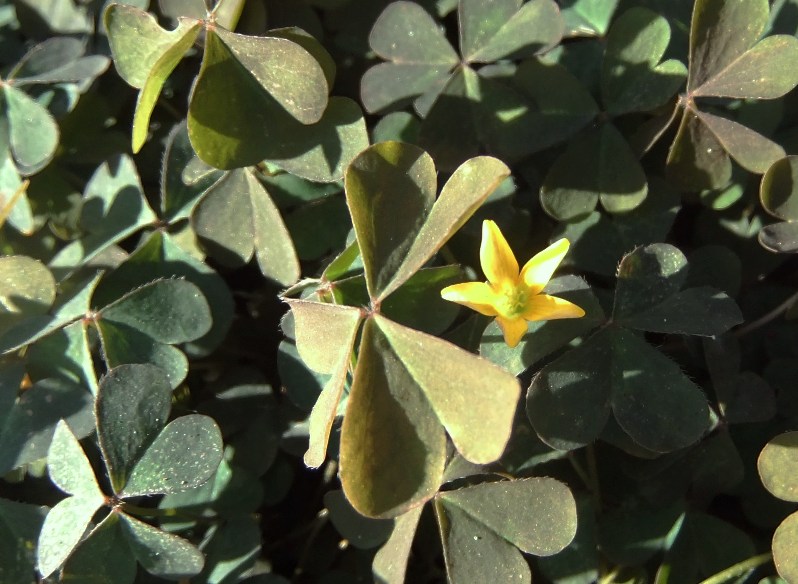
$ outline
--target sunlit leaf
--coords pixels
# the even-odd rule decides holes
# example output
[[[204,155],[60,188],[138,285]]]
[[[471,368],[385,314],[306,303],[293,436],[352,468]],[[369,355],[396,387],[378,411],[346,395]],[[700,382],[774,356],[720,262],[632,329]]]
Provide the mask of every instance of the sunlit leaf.
[[[431,498],[437,490],[442,480],[446,453],[446,440],[444,430],[419,386],[396,354],[374,320],[369,318],[364,325],[357,365],[342,428],[340,452],[340,477],[346,497],[359,513],[372,517],[395,517]]]

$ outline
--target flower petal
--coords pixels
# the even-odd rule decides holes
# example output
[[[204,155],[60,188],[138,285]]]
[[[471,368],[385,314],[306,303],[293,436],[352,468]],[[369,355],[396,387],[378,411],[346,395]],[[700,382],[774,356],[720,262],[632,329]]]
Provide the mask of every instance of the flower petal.
[[[441,297],[446,300],[458,303],[468,307],[486,316],[496,316],[498,313],[495,308],[497,299],[497,295],[487,283],[481,282],[466,282],[447,286],[441,290]]]
[[[507,282],[515,283],[519,274],[519,267],[516,259],[506,240],[495,222],[486,219],[483,223],[482,238],[480,250],[480,260],[483,271],[488,280],[492,284],[497,285]]]
[[[527,307],[522,316],[525,320],[536,321],[570,318],[578,318],[585,315],[585,311],[580,307],[564,299],[543,294],[539,294],[530,298],[527,303]]]
[[[568,250],[570,245],[568,240],[563,238],[552,244],[529,260],[524,266],[521,272],[521,278],[528,288],[531,294],[538,294],[546,285],[561,262]]]
[[[518,345],[521,339],[528,330],[528,322],[521,318],[509,319],[499,316],[496,320],[503,333],[506,344],[512,348]]]

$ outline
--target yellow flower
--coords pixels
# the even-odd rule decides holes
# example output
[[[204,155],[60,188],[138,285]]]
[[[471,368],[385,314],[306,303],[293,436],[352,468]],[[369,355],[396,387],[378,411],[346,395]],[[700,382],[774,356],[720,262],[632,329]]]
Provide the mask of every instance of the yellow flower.
[[[527,321],[534,321],[582,317],[585,313],[582,308],[566,300],[541,293],[568,250],[569,242],[565,239],[560,239],[530,259],[519,272],[518,262],[497,225],[493,221],[484,220],[480,251],[480,263],[488,282],[468,282],[448,286],[440,292],[444,299],[461,304],[487,316],[494,316],[503,333],[505,341],[510,347],[515,347],[527,330]]]

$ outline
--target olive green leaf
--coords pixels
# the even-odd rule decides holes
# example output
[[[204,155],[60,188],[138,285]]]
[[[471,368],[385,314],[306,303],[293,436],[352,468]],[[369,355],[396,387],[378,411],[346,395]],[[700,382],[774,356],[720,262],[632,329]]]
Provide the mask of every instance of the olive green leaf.
[[[793,252],[798,250],[798,201],[796,182],[796,177],[798,173],[798,157],[788,156],[774,162],[766,172],[760,185],[760,200],[764,209],[770,214],[784,222],[769,225],[760,230],[759,241],[765,247],[773,251],[784,252]]]
[[[798,56],[798,39],[792,36],[776,35],[759,40],[768,21],[770,4],[765,0],[751,0],[735,3],[727,3],[720,0],[696,0],[693,11],[690,40],[690,63],[686,94],[679,104],[683,111],[679,130],[670,150],[667,162],[670,176],[686,190],[717,189],[723,187],[731,177],[730,155],[742,166],[751,172],[762,173],[774,162],[784,156],[783,148],[739,123],[703,111],[695,100],[705,97],[753,99],[772,99],[782,96],[798,84],[798,74],[792,66]]]
[[[138,152],[146,141],[150,117],[166,80],[191,47],[199,34],[201,27],[200,21],[183,18],[179,19],[177,28],[172,31],[163,30],[152,15],[137,8],[124,4],[110,4],[104,14],[104,21],[117,70],[122,78],[134,87],[140,89],[133,120],[132,143],[133,153]]]
[[[40,262],[26,256],[18,255],[0,257],[0,330],[6,329],[13,324],[28,316],[42,314],[48,311],[55,299],[56,293],[55,281],[49,270]]]
[[[480,157],[467,161],[457,169],[443,188],[437,202],[434,198],[436,187],[435,167],[429,155],[417,147],[397,142],[387,142],[374,145],[360,154],[347,169],[345,184],[347,199],[363,260],[367,286],[371,297],[381,301],[402,285],[444,245],[509,173],[509,169],[502,162],[490,157]]]
[[[228,173],[209,189],[193,210],[191,218],[192,224],[198,237],[212,255],[227,265],[239,266],[249,261],[254,254],[262,273],[284,285],[290,285],[299,278],[300,269],[292,241],[278,210],[266,189],[254,174],[253,169],[237,169]]]
[[[772,550],[774,563],[779,574],[787,581],[794,580],[798,575],[798,561],[794,552],[796,544],[798,546],[798,513],[793,513],[784,520],[778,527],[774,533],[772,543]]]
[[[320,120],[327,106],[329,87],[325,73],[317,60],[298,43],[279,37],[256,37],[236,34],[218,27],[206,30],[203,63],[191,94],[188,115],[188,134],[200,159],[218,168],[227,169],[252,165],[263,160],[275,141],[283,138],[271,130],[272,120],[286,114],[305,124],[313,124]]]
[[[796,472],[798,468],[798,432],[793,431],[778,435],[767,444],[760,453],[757,463],[758,472],[763,484],[767,490],[780,499],[793,502],[798,502],[798,480],[796,480]]]
[[[364,325],[357,363],[342,428],[339,460],[341,482],[347,498],[357,511],[369,517],[384,518],[399,515],[433,497],[442,481],[446,452],[446,439],[444,430],[419,386],[391,347],[374,319],[368,319]]]
[[[569,489],[558,481],[546,477],[528,479],[487,483],[441,493],[435,498],[435,508],[444,549],[444,557],[450,582],[490,580],[532,582],[529,568],[519,551],[545,557],[558,552],[570,543],[576,532],[576,503]]]
[[[331,376],[322,390],[311,412],[309,420],[309,445],[304,457],[305,464],[315,468],[321,466],[325,458],[329,436],[343,391],[350,360],[361,318],[361,311],[356,308],[297,300],[286,300],[294,316],[297,348],[302,360],[313,370]]]
[[[132,584],[136,576],[136,561],[128,545],[120,524],[120,513],[110,513],[99,524],[94,527],[86,538],[65,562],[61,571],[61,576],[63,580],[85,581],[100,584]]]

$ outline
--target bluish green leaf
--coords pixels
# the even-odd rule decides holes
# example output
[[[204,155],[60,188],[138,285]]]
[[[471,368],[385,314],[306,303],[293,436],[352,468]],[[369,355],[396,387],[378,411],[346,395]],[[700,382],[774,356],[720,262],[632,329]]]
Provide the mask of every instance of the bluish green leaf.
[[[67,560],[62,569],[62,580],[67,581],[84,582],[88,584],[132,584],[136,576],[136,561],[123,533],[117,513],[111,513],[93,529],[88,536]]]
[[[68,494],[87,499],[104,500],[104,496],[97,482],[91,465],[77,439],[65,422],[61,421],[56,426],[47,456],[48,460],[48,471],[51,481],[63,491]]]
[[[163,370],[151,365],[123,365],[111,370],[101,381],[95,405],[98,437],[103,456],[114,491],[118,493],[124,489],[136,464],[165,425],[171,408],[172,390]]]
[[[2,88],[8,122],[9,144],[18,169],[24,174],[33,174],[45,166],[55,154],[59,139],[58,127],[54,119],[45,107],[20,90],[9,84],[4,84]]]
[[[214,474],[222,459],[222,437],[218,427],[211,417],[195,414],[192,414],[178,418],[167,424],[154,440],[143,450],[130,471],[129,477],[120,494],[126,497],[150,494],[167,494],[192,489],[204,483]]]
[[[45,507],[0,498],[0,581],[9,584],[28,584],[35,580],[35,547],[38,536],[46,511]]]
[[[191,577],[201,572],[204,562],[204,558],[201,552],[192,544],[178,536],[163,532],[124,513],[118,513],[122,530],[133,553],[138,561],[147,572],[156,576],[175,580]]]
[[[54,431],[60,420],[66,420],[75,434],[81,439],[94,430],[94,421],[91,412],[92,397],[87,389],[66,381],[55,379],[47,379],[36,383],[18,396],[19,382],[14,387],[14,376],[4,377],[0,391],[7,403],[13,404],[7,412],[3,425],[0,429],[0,474],[45,457],[50,446]]]
[[[48,577],[63,564],[81,540],[90,523],[92,517],[100,506],[104,503],[104,497],[93,497],[73,496],[62,500],[48,512],[39,535],[37,549],[37,568],[42,577]]]

